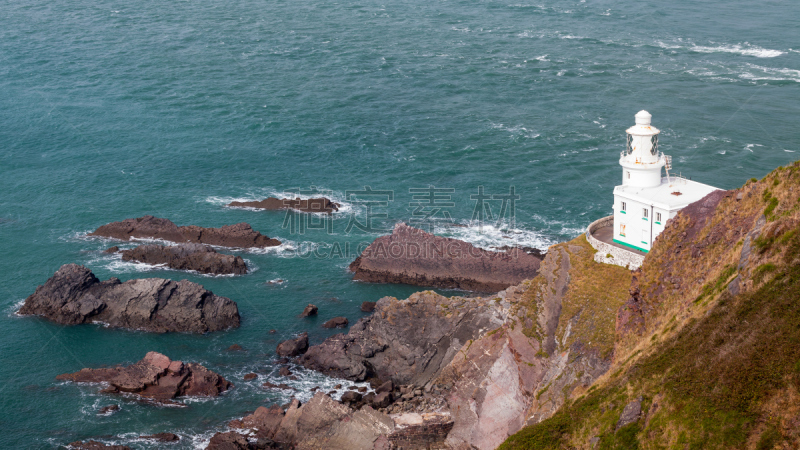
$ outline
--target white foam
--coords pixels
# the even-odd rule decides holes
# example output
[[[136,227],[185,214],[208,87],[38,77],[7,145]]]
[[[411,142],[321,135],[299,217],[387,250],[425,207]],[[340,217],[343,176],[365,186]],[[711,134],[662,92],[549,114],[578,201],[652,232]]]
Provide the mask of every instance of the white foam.
[[[785,51],[764,48],[752,45],[746,42],[742,44],[701,45],[699,45],[689,42],[684,43],[684,39],[678,39],[678,43],[666,43],[662,41],[655,41],[655,45],[662,48],[671,50],[684,49],[700,53],[730,53],[761,58],[772,58],[780,56],[786,53]]]
[[[254,370],[242,369],[234,375],[234,379],[240,379],[239,384],[246,384],[257,388],[262,392],[269,392],[273,397],[277,396],[275,403],[282,404],[288,403],[293,397],[304,403],[308,401],[316,394],[310,390],[315,387],[320,388],[316,391],[326,393],[337,391],[329,396],[336,400],[340,400],[343,393],[347,391],[349,387],[362,387],[367,389],[363,394],[374,392],[368,382],[358,382],[330,377],[294,364],[287,365],[295,378],[295,380],[279,375],[281,364],[275,363],[268,373],[258,373]],[[290,386],[291,390],[275,388],[269,388],[261,387],[264,382],[269,382],[276,385],[283,384]],[[247,381],[243,380],[244,375],[253,372],[257,373],[257,379]],[[343,385],[338,389],[334,389],[336,385]],[[263,369],[262,365],[255,370]]]
[[[746,72],[739,75],[740,78],[756,81],[760,81],[764,80],[769,81],[787,81],[800,82],[800,70],[785,68],[775,68],[765,67],[753,64],[746,64],[751,70],[760,72],[762,73],[754,73]]]
[[[735,45],[703,46],[694,45],[689,48],[689,50],[702,53],[733,53],[761,58],[772,58],[780,56],[786,53],[786,52],[778,50],[766,49],[754,46],[744,46],[736,44]]]
[[[752,154],[754,146],[755,147],[763,147],[763,145],[757,144],[746,144],[745,149],[746,150],[750,151]]]
[[[7,315],[21,317],[18,313],[21,308],[24,304],[26,299],[22,299],[18,301],[13,303],[7,311]]]
[[[538,138],[541,135],[521,125],[513,126],[507,126],[503,124],[499,124],[491,123],[491,129],[499,129],[507,132],[511,134],[515,137],[520,136],[532,139]]]
[[[437,229],[437,234],[442,236],[449,237],[467,242],[479,248],[487,250],[496,250],[496,247],[510,246],[538,248],[544,250],[556,242],[536,230],[528,230],[515,227],[511,228],[506,223],[496,224],[472,224],[465,222],[463,227],[449,227],[442,229]]]

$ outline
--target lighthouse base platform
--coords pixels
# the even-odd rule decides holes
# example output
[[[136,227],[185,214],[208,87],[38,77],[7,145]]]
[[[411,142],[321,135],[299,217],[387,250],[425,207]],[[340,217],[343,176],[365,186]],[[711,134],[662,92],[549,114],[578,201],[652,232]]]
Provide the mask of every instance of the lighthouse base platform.
[[[629,268],[631,270],[638,269],[642,264],[646,253],[624,246],[613,241],[613,231],[614,215],[596,220],[588,226],[585,234],[587,240],[593,248],[597,251],[594,256],[594,260],[599,263],[611,264]]]

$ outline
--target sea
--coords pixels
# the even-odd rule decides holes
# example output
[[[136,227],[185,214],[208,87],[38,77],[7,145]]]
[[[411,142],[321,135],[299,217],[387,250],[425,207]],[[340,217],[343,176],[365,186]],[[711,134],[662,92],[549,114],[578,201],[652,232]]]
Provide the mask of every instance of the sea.
[[[673,157],[673,173],[728,190],[800,158],[800,3],[791,0],[630,2],[614,0],[336,0],[141,0],[0,0],[0,430],[0,448],[54,448],[86,438],[143,450],[160,446],[138,436],[170,431],[182,437],[173,449],[203,448],[227,422],[261,406],[286,403],[292,396],[308,401],[315,385],[329,392],[342,381],[294,367],[297,381],[277,376],[276,343],[307,330],[313,345],[342,330],[324,330],[320,324],[336,315],[359,321],[361,303],[389,296],[405,298],[421,287],[353,282],[348,266],[363,247],[402,221],[488,249],[509,245],[541,248],[579,236],[590,222],[611,213],[613,187],[621,181],[620,155],[637,111],[648,110],[660,132],[659,149]],[[205,335],[144,333],[92,325],[66,326],[16,314],[23,300],[67,262],[85,265],[99,277],[188,279],[237,302],[242,319],[240,328]],[[269,249],[219,249],[244,257],[250,268],[248,275],[215,277],[129,263],[101,251],[115,244],[127,248],[140,244],[87,237],[98,225],[146,215],[167,218],[179,225],[219,226],[244,222],[283,244]],[[231,380],[236,387],[218,398],[184,400],[182,406],[158,406],[129,397],[99,394],[100,386],[55,381],[58,374],[136,361],[153,350],[177,360],[200,363]],[[229,208],[230,201],[324,195],[342,205],[332,216]],[[290,383],[293,392],[261,388],[264,381]],[[317,318],[297,317],[309,302],[320,307]],[[121,411],[99,416],[99,408],[118,403]]]

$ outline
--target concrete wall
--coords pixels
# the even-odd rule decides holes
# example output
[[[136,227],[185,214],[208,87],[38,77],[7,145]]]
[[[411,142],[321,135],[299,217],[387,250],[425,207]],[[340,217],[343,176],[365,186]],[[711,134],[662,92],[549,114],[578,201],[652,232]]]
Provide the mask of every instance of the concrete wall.
[[[592,236],[592,232],[597,229],[608,226],[613,228],[614,216],[608,216],[597,220],[588,226],[586,233],[586,237],[588,241],[597,251],[594,257],[595,262],[622,266],[634,270],[640,267],[644,261],[644,256],[636,254],[630,251],[616,247],[598,240]]]

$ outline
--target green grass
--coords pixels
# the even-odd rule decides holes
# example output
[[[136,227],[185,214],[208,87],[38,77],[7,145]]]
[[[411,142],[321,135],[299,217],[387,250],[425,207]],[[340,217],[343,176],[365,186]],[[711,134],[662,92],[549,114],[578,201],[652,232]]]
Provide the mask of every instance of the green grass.
[[[760,266],[757,272],[773,274],[772,278],[755,291],[734,297],[724,291],[718,302],[701,318],[689,322],[672,337],[654,345],[654,350],[612,375],[607,385],[588,391],[584,397],[566,405],[552,417],[539,424],[524,428],[507,440],[500,448],[505,450],[569,448],[596,435],[600,437],[599,448],[679,448],[716,449],[745,448],[750,436],[759,432],[757,449],[771,449],[783,439],[778,428],[769,427],[763,432],[757,431],[757,425],[764,415],[766,401],[791,385],[800,388],[800,301],[800,266],[792,263],[800,256],[800,237],[795,235],[788,239],[784,260]],[[647,429],[641,421],[617,431],[613,430],[622,407],[629,398],[621,393],[648,398],[661,394],[660,408],[651,416]],[[736,271],[732,266],[726,268],[715,281],[707,284],[709,293],[721,291]],[[605,411],[599,406],[614,401],[615,408]]]

